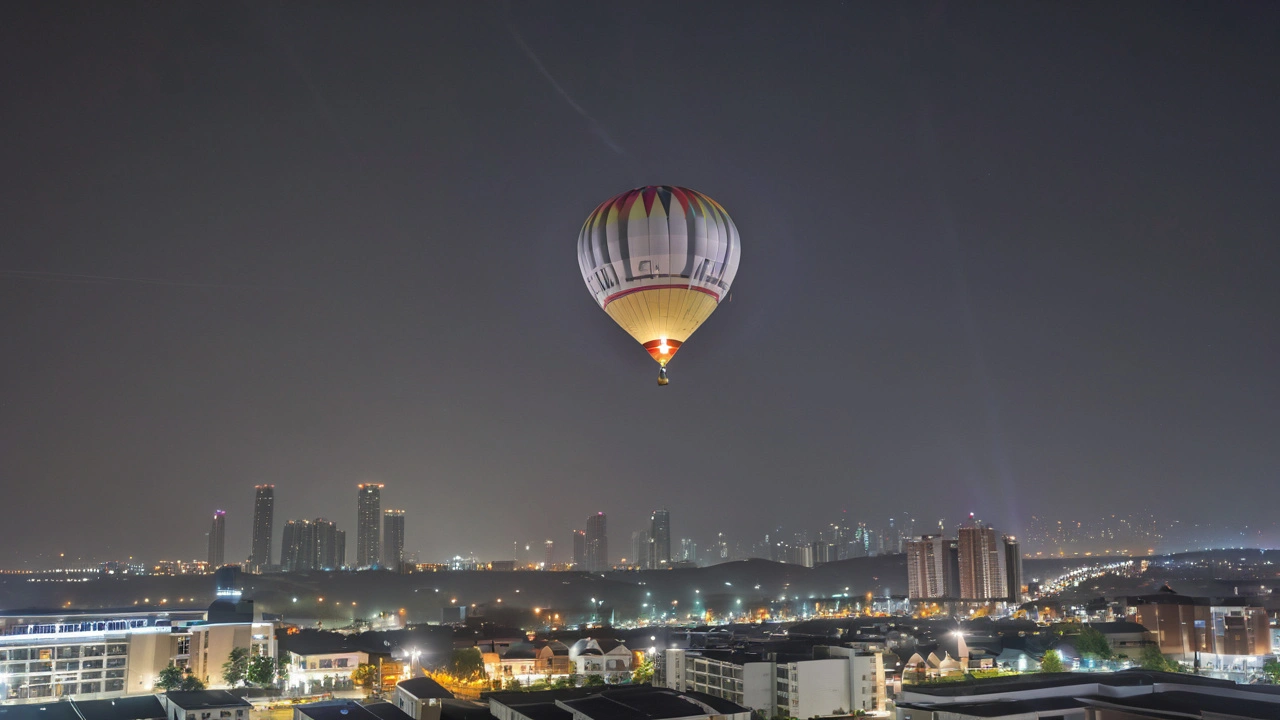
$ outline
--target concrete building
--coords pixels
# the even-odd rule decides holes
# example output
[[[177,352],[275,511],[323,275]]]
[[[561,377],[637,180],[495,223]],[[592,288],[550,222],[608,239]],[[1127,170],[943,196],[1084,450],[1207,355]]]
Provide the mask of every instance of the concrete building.
[[[544,553],[543,568],[547,570],[553,569],[554,561],[554,541],[548,538],[544,543]]]
[[[632,720],[652,719],[689,720],[750,720],[750,709],[720,698],[691,691],[680,692],[642,685],[616,688],[581,688],[532,692],[501,692],[488,694],[490,715],[498,720]]]
[[[157,696],[169,720],[249,720],[249,712],[252,708],[252,703],[225,690],[203,690],[205,691],[170,692]]]
[[[960,598],[966,600],[1005,600],[1009,594],[1006,589],[1003,551],[994,529],[979,523],[958,529]]]
[[[384,511],[383,524],[382,566],[397,571],[401,571],[404,561],[404,552],[405,514],[404,510],[389,509]]]
[[[313,570],[328,570],[339,569],[345,565],[345,533],[337,528],[335,523],[318,517],[315,521],[301,520],[291,520],[286,523],[283,530],[281,561],[281,569],[287,572],[303,572]]]
[[[767,717],[783,714],[802,718],[837,714],[862,710],[870,713],[886,709],[886,687],[882,652],[878,650],[861,651],[846,647],[817,646],[812,657],[786,656],[769,659],[761,655],[734,651],[668,649],[664,651],[663,681],[668,688],[679,691],[690,690],[710,694],[750,708]]]
[[[948,542],[942,535],[927,535],[907,542],[908,597],[913,600],[937,599],[947,597],[946,579],[946,569]]]
[[[348,699],[337,699],[293,706],[292,720],[412,720],[411,716],[391,703],[384,701],[376,701],[361,703]]]
[[[1263,687],[1238,684],[1230,681],[1190,675],[1133,670],[1110,673],[1066,673],[1046,675],[1035,674],[946,683],[905,686],[896,703],[895,720],[1087,720],[1172,720],[1177,717],[1207,720],[1273,720],[1280,717],[1280,696]]]
[[[643,530],[632,533],[632,551],[633,555],[631,564],[641,569],[653,569],[653,539],[649,531]]]
[[[252,600],[217,600],[209,608],[204,621],[190,625],[190,665],[193,675],[210,688],[223,688],[227,686],[222,677],[222,667],[228,661],[231,651],[236,648],[248,648],[251,657],[262,655],[274,658],[278,656],[275,636],[276,620],[264,617],[260,611],[255,611]]]
[[[600,572],[608,570],[611,566],[608,546],[607,529],[607,517],[602,511],[588,517],[585,535],[585,563],[587,571]]]
[[[573,550],[572,563],[575,569],[585,569],[586,565],[586,535],[584,530],[573,530]]]
[[[377,566],[381,560],[381,551],[380,524],[382,519],[380,493],[384,486],[380,483],[366,483],[358,485],[357,526],[357,544],[356,565],[357,569],[365,569]]]
[[[669,510],[663,509],[652,512],[649,532],[653,545],[651,563],[652,568],[664,568],[670,565],[672,558],[672,550],[670,520]]]
[[[1022,557],[1020,551],[1020,545],[1015,536],[1007,535],[1003,537],[1004,553],[1005,582],[1008,594],[1007,601],[1012,604],[1021,604],[1023,600],[1023,578]]]
[[[1239,673],[1243,679],[1260,669],[1265,657],[1271,654],[1271,634],[1268,614],[1265,608],[1253,606],[1240,599],[1221,600],[1183,596],[1170,590],[1156,594],[1129,598],[1126,602],[1126,614],[1129,620],[1142,626],[1148,631],[1150,640],[1158,645],[1162,653],[1181,661],[1198,664],[1200,668],[1230,673]]]
[[[213,517],[211,528],[208,538],[208,563],[211,568],[217,568],[225,564],[225,510],[216,510]]]
[[[204,610],[161,612],[124,612],[102,613],[79,612],[9,613],[0,614],[0,702],[36,702],[74,697],[80,699],[107,699],[151,691],[160,671],[172,662],[184,667],[190,659],[190,637],[185,626],[204,618]]]
[[[255,490],[255,498],[253,520],[251,552],[249,560],[250,571],[261,573],[271,565],[271,553],[273,534],[274,506],[274,485],[256,485]]]
[[[348,636],[332,633],[305,632],[286,637],[287,650],[282,651],[282,658],[289,666],[288,686],[301,694],[321,692],[325,690],[345,690],[354,687],[349,675],[362,664],[371,663],[371,654]]]
[[[575,672],[580,676],[601,675],[608,681],[626,679],[632,671],[634,657],[631,651],[620,641],[603,638],[582,638],[569,647],[568,659]]]
[[[451,699],[455,696],[431,678],[421,677],[402,681],[397,684],[394,702],[397,708],[415,720],[438,720],[445,700]]]

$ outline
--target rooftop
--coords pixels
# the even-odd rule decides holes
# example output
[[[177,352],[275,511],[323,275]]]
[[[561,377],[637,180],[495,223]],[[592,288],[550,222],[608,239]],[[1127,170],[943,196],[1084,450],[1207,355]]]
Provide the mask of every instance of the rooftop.
[[[152,695],[142,696],[125,697],[109,700],[75,701],[75,705],[83,720],[162,720],[167,716],[157,696]]]
[[[1273,720],[1280,716],[1280,696],[1271,701],[1238,698],[1205,693],[1182,691],[1172,691],[1119,698],[1096,696],[1090,696],[1079,699],[1085,704],[1098,707],[1120,708],[1148,714],[1152,717],[1203,717],[1206,712],[1211,713],[1213,717],[1227,717],[1254,720]]]
[[[1020,716],[1041,712],[1085,707],[1084,701],[1071,697],[1048,697],[1023,700],[999,700],[970,703],[948,703],[942,706],[926,703],[921,704],[903,703],[899,707],[912,707],[924,709],[945,709],[947,713],[982,718],[1001,718],[1016,715]]]
[[[0,720],[80,720],[71,702],[52,702],[54,703],[0,706]]]
[[[181,709],[188,710],[239,706],[240,707],[252,707],[250,702],[225,690],[206,690],[202,691],[173,691],[165,693],[165,697],[172,703]]]
[[[997,677],[934,685],[913,685],[903,691],[938,697],[965,697],[1080,685],[1097,684],[1115,687],[1150,686],[1159,683],[1170,683],[1225,688],[1240,688],[1235,682],[1191,675],[1140,670],[1127,670],[1113,673],[1056,673]]]
[[[430,677],[421,677],[400,681],[397,686],[415,698],[419,699],[436,698],[454,698],[453,694]]]

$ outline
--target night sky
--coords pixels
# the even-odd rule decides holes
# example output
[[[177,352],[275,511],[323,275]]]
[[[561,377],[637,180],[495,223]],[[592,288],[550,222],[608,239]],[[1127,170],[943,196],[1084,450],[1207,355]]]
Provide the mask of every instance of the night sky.
[[[0,482],[5,490],[0,560],[7,567],[37,554],[203,558],[211,511],[228,509],[228,560],[247,556],[254,483],[276,484],[276,544],[284,519],[324,516],[344,527],[353,559],[357,481],[385,481],[383,506],[407,509],[407,548],[430,560],[462,552],[508,557],[512,541],[556,540],[561,561],[588,512],[608,512],[615,559],[654,507],[670,506],[674,537],[754,539],[773,529],[819,529],[839,515],[876,524],[908,512],[924,525],[974,512],[1002,529],[1019,530],[1034,512],[1065,519],[1141,511],[1232,526],[1271,524],[1280,465],[1280,42],[1280,4],[1263,2],[931,3],[554,3],[9,3],[0,8],[0,334]],[[671,386],[656,388],[653,360],[592,302],[574,258],[579,226],[596,205],[626,188],[659,183],[691,186],[723,203],[742,233],[743,259],[732,295],[671,363]]]

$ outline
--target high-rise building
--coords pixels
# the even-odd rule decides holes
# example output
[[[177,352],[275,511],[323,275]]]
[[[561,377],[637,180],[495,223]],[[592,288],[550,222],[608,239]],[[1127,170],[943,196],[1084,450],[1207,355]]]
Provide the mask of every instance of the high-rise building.
[[[382,518],[380,498],[380,492],[385,486],[380,483],[366,483],[358,485],[357,546],[356,567],[362,569],[377,566],[381,560],[380,525]]]
[[[582,530],[573,530],[573,564],[576,569],[585,569],[587,559],[586,550],[586,533]]]
[[[291,520],[286,523],[283,530],[281,561],[281,568],[288,572],[339,569],[345,564],[345,532],[337,529],[336,524],[321,518],[313,521],[303,520]]]
[[[1008,595],[1006,590],[1003,552],[994,529],[978,522],[958,529],[960,598],[966,600],[1006,599]]]
[[[585,535],[585,562],[587,570],[594,572],[606,571],[610,568],[609,559],[606,520],[606,516],[602,511],[588,517]]]
[[[958,540],[953,539],[945,540],[945,556],[946,564],[944,568],[945,572],[944,585],[945,597],[953,599],[961,598],[960,579],[959,548]]]
[[[551,569],[554,563],[554,541],[549,539],[544,542],[544,561],[543,565],[544,569]]]
[[[653,544],[651,567],[656,568],[664,568],[668,566],[672,559],[671,531],[670,526],[670,512],[666,509],[653,511],[651,518],[651,525],[649,533]]]
[[[697,562],[697,544],[693,539],[685,538],[680,541],[681,552],[680,550],[680,560],[683,562]]]
[[[648,530],[643,530],[632,533],[633,555],[633,560],[632,564],[641,569],[652,569],[653,565],[653,539]]]
[[[217,568],[225,564],[225,511],[217,509],[213,517],[211,529],[208,538],[208,561],[210,568]]]
[[[1005,583],[1008,594],[1008,603],[1020,604],[1023,600],[1022,589],[1022,560],[1019,543],[1015,536],[1007,535],[1003,537],[1004,547]]]
[[[949,542],[940,535],[927,535],[917,539],[907,541],[908,596],[911,599],[934,599],[947,597],[946,570]]]
[[[383,527],[382,563],[384,567],[400,572],[404,561],[404,527],[405,511],[389,509],[384,512]]]
[[[263,572],[271,563],[271,554],[273,531],[274,505],[274,485],[255,485],[255,496],[250,563],[251,570],[255,572]]]

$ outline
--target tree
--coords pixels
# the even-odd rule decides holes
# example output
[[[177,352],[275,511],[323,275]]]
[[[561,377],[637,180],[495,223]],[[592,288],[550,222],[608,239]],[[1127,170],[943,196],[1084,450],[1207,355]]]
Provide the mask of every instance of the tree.
[[[647,657],[639,665],[634,668],[632,675],[632,682],[636,684],[650,684],[653,678],[654,668],[652,661]]]
[[[157,678],[154,688],[165,692],[178,690],[182,689],[184,677],[183,669],[170,662],[168,666],[161,670]]]
[[[1275,659],[1266,661],[1262,668],[1263,673],[1269,677],[1272,683],[1280,683],[1280,661],[1274,660]]]
[[[1100,659],[1105,660],[1112,658],[1112,651],[1109,643],[1104,635],[1095,628],[1087,626],[1075,637],[1076,648],[1082,654],[1088,654],[1096,656]]]
[[[508,691],[520,691],[524,688],[518,678],[512,677],[507,682],[505,688]]]
[[[235,687],[246,681],[248,673],[250,659],[248,648],[236,647],[231,650],[227,660],[222,667],[222,677],[224,682],[231,687]]]
[[[280,658],[277,665],[276,676],[278,682],[281,686],[285,686],[288,684],[290,673],[290,666],[286,658]]]
[[[180,689],[183,691],[201,691],[206,689],[205,684],[193,675],[191,669],[188,667],[185,672]]]
[[[367,663],[361,663],[351,674],[351,679],[356,685],[368,690],[372,689],[377,681],[378,669],[376,665]]]
[[[246,675],[247,682],[260,687],[266,687],[275,683],[277,663],[272,657],[262,655],[250,658]]]
[[[1181,672],[1181,667],[1176,663],[1169,661],[1155,643],[1144,646],[1138,657],[1138,664],[1141,668],[1152,671],[1171,672]]]
[[[1059,673],[1067,671],[1059,653],[1053,650],[1046,652],[1041,662],[1041,673]]]
[[[452,676],[460,680],[472,680],[481,679],[486,676],[484,666],[483,657],[478,648],[473,647],[454,650],[449,660],[449,671]]]
[[[586,687],[598,687],[606,685],[605,678],[599,674],[589,674],[583,684]]]

